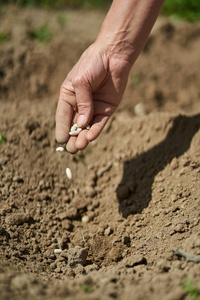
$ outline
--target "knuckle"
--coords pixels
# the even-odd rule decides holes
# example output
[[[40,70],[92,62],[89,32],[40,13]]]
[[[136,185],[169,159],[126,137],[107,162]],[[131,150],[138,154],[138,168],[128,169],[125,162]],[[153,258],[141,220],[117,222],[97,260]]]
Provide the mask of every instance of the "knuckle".
[[[60,94],[62,94],[66,92],[66,88],[64,83],[63,83],[60,88]]]
[[[79,112],[83,112],[86,111],[91,108],[91,104],[88,102],[78,102],[77,104],[78,110]]]
[[[60,99],[66,101],[67,98],[74,94],[74,91],[70,81],[66,80],[65,80],[62,84],[60,88]]]
[[[84,80],[82,76],[76,76],[76,78],[75,76],[72,82],[72,83],[74,87],[78,87],[84,84]]]

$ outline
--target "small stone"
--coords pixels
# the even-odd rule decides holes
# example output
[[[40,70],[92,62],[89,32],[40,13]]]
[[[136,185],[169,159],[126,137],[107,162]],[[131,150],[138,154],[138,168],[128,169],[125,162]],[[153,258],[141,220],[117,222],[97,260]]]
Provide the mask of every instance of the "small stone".
[[[147,261],[145,257],[141,255],[137,254],[135,255],[134,255],[127,257],[123,259],[124,265],[128,268],[133,268],[135,266],[145,264],[143,265],[147,265]]]
[[[98,170],[97,175],[98,178],[103,176],[103,174],[111,169],[112,165],[112,164],[110,161],[106,166],[101,168]]]
[[[83,267],[86,263],[87,256],[88,252],[87,249],[83,248],[77,246],[77,247],[72,248],[68,250],[68,263],[70,267],[73,267],[79,264],[81,264]]]
[[[29,221],[30,217],[29,215],[25,214],[15,213],[17,214],[9,215],[11,216],[6,216],[5,221],[6,224],[13,225],[21,225]]]
[[[184,224],[177,224],[174,229],[175,232],[181,233],[185,232]]]
[[[23,183],[24,181],[24,179],[20,176],[14,176],[13,179],[13,181],[19,183]]]
[[[178,161],[176,157],[174,157],[171,162],[171,166],[173,170],[177,169],[178,167]]]
[[[104,235],[107,236],[111,235],[113,232],[113,231],[110,226],[106,228],[104,232]]]
[[[96,190],[91,186],[87,186],[85,189],[85,191],[86,195],[92,198],[96,195]]]
[[[117,192],[117,196],[118,198],[123,200],[124,199],[128,198],[130,194],[130,191],[128,186],[126,185],[119,185],[116,192]]]
[[[123,239],[123,243],[126,245],[130,245],[130,241],[131,241],[129,236],[124,236]]]
[[[66,211],[66,218],[74,220],[78,218],[78,212],[77,208],[76,208],[72,206],[70,207],[68,207]]]
[[[117,246],[116,246],[112,248],[108,254],[109,258],[113,261],[117,262],[121,260],[122,258],[122,250],[120,246],[121,245]]]

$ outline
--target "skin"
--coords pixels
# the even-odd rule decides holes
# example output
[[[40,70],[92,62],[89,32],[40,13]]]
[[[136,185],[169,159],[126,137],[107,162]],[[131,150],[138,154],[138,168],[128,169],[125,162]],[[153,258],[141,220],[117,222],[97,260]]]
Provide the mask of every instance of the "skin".
[[[96,40],[82,55],[77,63],[69,73],[61,86],[56,115],[56,138],[59,143],[65,143],[67,151],[73,154],[87,147],[88,143],[96,139],[103,129],[110,117],[116,110],[121,100],[125,90],[130,70],[144,46],[165,0],[114,0],[103,23],[99,34]],[[78,136],[69,136],[70,127],[75,123],[84,129],[88,124],[91,126],[89,130],[83,129]]]

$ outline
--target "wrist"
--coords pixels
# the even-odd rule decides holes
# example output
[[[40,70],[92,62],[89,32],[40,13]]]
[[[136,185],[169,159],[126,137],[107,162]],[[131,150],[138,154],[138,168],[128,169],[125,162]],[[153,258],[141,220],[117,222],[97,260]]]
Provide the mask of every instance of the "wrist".
[[[128,61],[133,64],[142,50],[144,46],[155,21],[163,4],[164,0],[150,0],[146,1],[138,0],[113,0],[111,7],[103,23],[99,34],[97,38],[97,42],[104,47],[108,55],[116,55]]]
[[[131,65],[135,62],[134,55],[136,51],[136,50],[132,43],[129,42],[128,34],[128,30],[122,30],[124,29],[120,30],[116,30],[115,32],[109,33],[108,30],[105,34],[101,32],[100,33],[97,38],[96,43],[98,45],[100,45],[104,52],[108,57],[114,57],[123,60],[127,61]]]

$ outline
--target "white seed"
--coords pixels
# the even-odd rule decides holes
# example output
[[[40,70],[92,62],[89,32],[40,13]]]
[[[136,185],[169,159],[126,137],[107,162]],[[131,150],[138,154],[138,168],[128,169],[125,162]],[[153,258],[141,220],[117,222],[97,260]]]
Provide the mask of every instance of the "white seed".
[[[78,135],[79,133],[79,131],[77,130],[73,130],[75,131],[71,131],[70,130],[69,135]]]
[[[79,127],[77,126],[79,125],[76,124],[72,125],[72,126],[70,130],[73,131],[77,129]]]
[[[88,223],[89,221],[89,217],[87,216],[83,216],[82,219],[82,223]]]
[[[86,128],[88,131],[90,129],[90,125],[87,125]]]
[[[62,147],[58,147],[57,146],[56,151],[64,151],[64,148]]]
[[[66,170],[66,174],[69,179],[72,179],[72,173],[70,169],[70,168],[67,167]]]
[[[56,254],[60,254],[62,251],[62,249],[54,249],[54,253]]]
[[[70,131],[74,131],[77,130],[77,126],[75,126],[73,125],[70,130]]]
[[[73,135],[77,136],[82,130],[83,129],[76,124],[74,124],[70,129],[69,135],[73,136],[71,135]]]
[[[134,110],[135,114],[138,116],[144,115],[145,113],[145,108],[143,103],[137,103],[139,104],[135,105]]]

